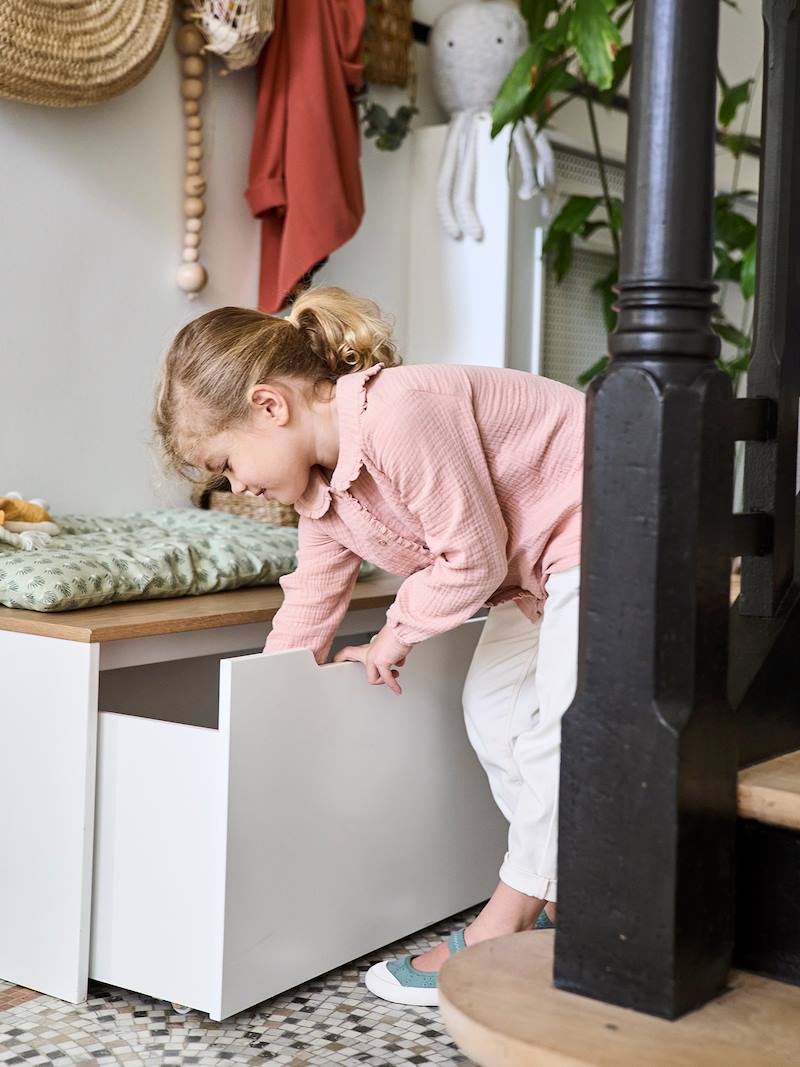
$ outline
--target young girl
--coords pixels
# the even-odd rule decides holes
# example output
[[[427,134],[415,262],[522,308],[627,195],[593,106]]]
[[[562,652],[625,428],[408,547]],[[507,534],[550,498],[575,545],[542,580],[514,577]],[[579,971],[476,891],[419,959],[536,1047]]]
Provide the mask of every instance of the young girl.
[[[510,824],[508,847],[495,892],[473,923],[419,958],[385,961],[369,969],[365,983],[375,994],[397,1003],[436,1004],[438,970],[450,953],[475,942],[532,927],[546,903],[556,901],[557,807],[561,718],[575,693],[584,400],[578,390],[523,372],[467,366],[399,366],[390,330],[374,304],[335,288],[315,288],[300,296],[287,319],[231,307],[208,312],[180,330],[166,357],[155,410],[156,430],[172,466],[188,475],[192,467],[228,477],[233,492],[261,494],[295,506],[300,515],[297,570],[281,582],[285,595],[264,651],[309,648],[324,663],[351,596],[362,558],[405,578],[382,628],[369,645],[346,648],[336,658],[363,662],[368,681],[401,692],[397,673],[417,644],[464,622],[486,604],[492,605],[464,689],[467,733],[489,778],[493,796]]]

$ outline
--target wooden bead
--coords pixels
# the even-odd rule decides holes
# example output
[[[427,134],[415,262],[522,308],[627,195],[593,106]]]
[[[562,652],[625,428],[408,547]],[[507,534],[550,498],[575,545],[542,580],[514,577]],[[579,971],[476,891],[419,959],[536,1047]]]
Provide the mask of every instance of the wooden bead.
[[[203,216],[206,208],[203,200],[199,197],[188,197],[184,202],[184,213],[187,218],[199,218]]]
[[[196,116],[199,112],[199,103],[195,100],[186,100],[184,103],[184,114],[188,116]]]
[[[185,78],[181,84],[181,93],[185,100],[197,100],[203,95],[204,87],[203,82],[198,78]]]
[[[202,228],[202,220],[198,217],[188,218],[185,225],[187,232],[194,235],[199,234]]]
[[[186,163],[186,171],[187,175],[196,175],[200,173],[200,162],[197,160],[188,160]]]
[[[201,77],[205,69],[204,59],[196,55],[192,55],[184,58],[182,62],[182,68],[184,76],[189,77]]]
[[[192,197],[198,197],[202,196],[206,189],[206,182],[202,175],[188,175],[184,183],[184,190],[187,196]]]
[[[186,118],[186,125],[188,129],[202,129],[202,118],[198,115],[191,115]]]
[[[200,243],[200,233],[187,232],[184,237],[184,247],[196,249]]]
[[[189,247],[185,247],[182,254],[183,262],[194,262],[198,260],[199,253],[197,248]]]
[[[202,159],[203,155],[202,145],[191,145],[187,147],[186,155],[188,160],[193,161],[198,161]]]
[[[191,55],[199,55],[204,51],[205,45],[205,39],[199,29],[191,23],[180,26],[176,33],[176,47],[179,53],[186,56]]]
[[[187,131],[186,138],[187,144],[192,145],[198,145],[202,144],[202,133],[200,130],[190,129]]]
[[[178,268],[176,279],[178,286],[184,291],[188,293],[197,293],[207,284],[207,273],[200,263],[196,262],[190,263],[184,263]]]

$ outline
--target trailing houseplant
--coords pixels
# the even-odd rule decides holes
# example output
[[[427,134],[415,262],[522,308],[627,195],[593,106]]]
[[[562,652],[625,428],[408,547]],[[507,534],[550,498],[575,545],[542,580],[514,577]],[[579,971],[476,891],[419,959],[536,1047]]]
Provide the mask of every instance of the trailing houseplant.
[[[549,226],[543,252],[550,257],[557,282],[563,280],[572,266],[574,239],[586,239],[600,230],[608,230],[613,252],[613,267],[592,286],[600,294],[602,312],[608,333],[616,327],[615,288],[618,276],[622,212],[622,199],[610,195],[607,171],[598,133],[596,109],[610,107],[631,66],[631,45],[623,42],[623,31],[633,12],[634,0],[521,0],[520,8],[528,26],[529,45],[509,73],[493,105],[493,137],[508,125],[514,126],[526,116],[532,116],[541,130],[547,127],[562,108],[575,99],[583,101],[602,189],[598,196],[569,196]],[[732,191],[715,196],[715,280],[739,287],[745,308],[738,327],[726,315],[723,302],[714,315],[714,331],[733,348],[733,355],[721,356],[720,365],[737,382],[749,362],[751,343],[751,308],[755,281],[756,227],[741,206],[754,194],[737,191],[742,153],[759,144],[745,133],[755,77],[731,86],[720,72],[719,141],[736,159]],[[583,385],[604,368],[609,359],[604,354],[578,378]],[[746,109],[740,133],[732,130],[741,107]],[[724,0],[732,8],[735,0]]]

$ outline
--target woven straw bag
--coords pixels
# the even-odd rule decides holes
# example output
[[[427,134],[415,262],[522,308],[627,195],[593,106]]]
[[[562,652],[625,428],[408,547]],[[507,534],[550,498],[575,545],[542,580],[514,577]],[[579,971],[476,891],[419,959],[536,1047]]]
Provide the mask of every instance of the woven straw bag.
[[[265,523],[282,526],[298,526],[299,516],[293,507],[260,497],[236,494],[221,488],[222,484],[228,484],[217,479],[212,479],[207,482],[196,486],[191,495],[192,502],[200,508],[237,515]]]
[[[368,0],[365,36],[365,78],[368,83],[406,87],[412,79],[411,57],[412,27],[411,0]]]
[[[71,0],[64,2],[49,0],[0,0],[0,95],[36,104],[59,107],[84,106],[114,97],[138,83],[151,68],[161,52],[169,28],[173,0]]]

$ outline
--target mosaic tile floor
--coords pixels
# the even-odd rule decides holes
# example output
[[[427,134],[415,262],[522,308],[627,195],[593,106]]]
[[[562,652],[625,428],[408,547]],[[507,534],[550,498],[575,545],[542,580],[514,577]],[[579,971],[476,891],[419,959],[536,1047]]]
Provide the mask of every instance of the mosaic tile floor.
[[[475,915],[468,912],[419,933],[387,949],[332,972],[218,1024],[197,1012],[181,1016],[167,1004],[109,986],[91,983],[88,1002],[77,1007],[0,981],[0,1067],[17,1064],[66,1067],[70,1064],[178,1065],[267,1064],[297,1067],[333,1064],[391,1067],[395,1065],[457,1064],[472,1067],[471,1062],[461,1055],[445,1031],[436,1008],[415,1008],[389,1004],[372,996],[361,981],[367,968],[377,960],[408,953],[419,954]]]

